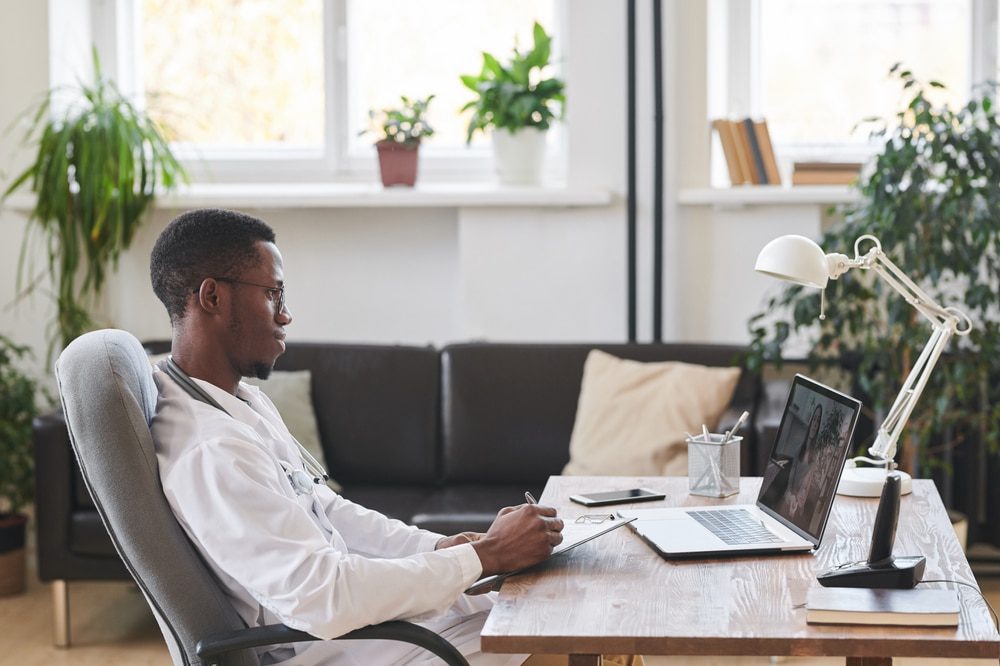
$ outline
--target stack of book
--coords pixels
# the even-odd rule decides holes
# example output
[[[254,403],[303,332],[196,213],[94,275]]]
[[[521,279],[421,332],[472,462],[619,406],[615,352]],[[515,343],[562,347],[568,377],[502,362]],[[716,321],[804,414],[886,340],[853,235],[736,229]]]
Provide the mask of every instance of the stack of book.
[[[863,163],[855,162],[829,162],[817,161],[815,162],[795,162],[793,166],[792,185],[849,185],[857,182]]]
[[[712,127],[718,133],[729,172],[730,181],[733,185],[750,184],[780,185],[781,181],[775,156],[767,125],[765,120],[754,121],[751,117],[740,120],[717,119],[712,121]]]

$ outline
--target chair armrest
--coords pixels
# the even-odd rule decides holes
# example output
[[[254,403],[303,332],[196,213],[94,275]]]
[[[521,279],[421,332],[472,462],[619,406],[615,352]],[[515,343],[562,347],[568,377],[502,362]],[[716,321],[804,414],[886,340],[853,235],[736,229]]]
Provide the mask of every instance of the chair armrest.
[[[237,650],[286,643],[322,640],[303,631],[293,629],[281,624],[255,627],[216,634],[201,639],[196,646],[197,654],[211,664],[219,663],[216,658]],[[450,666],[469,666],[467,661],[459,651],[445,639],[427,628],[404,621],[389,621],[355,630],[332,640],[353,640],[372,639],[395,640],[413,644],[423,648],[444,660]]]

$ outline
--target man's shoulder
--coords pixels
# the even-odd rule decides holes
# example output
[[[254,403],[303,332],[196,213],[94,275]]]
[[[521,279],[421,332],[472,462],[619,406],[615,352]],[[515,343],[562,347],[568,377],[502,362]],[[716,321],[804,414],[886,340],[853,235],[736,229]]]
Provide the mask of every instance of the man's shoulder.
[[[200,447],[212,445],[222,441],[244,442],[248,445],[259,445],[260,436],[253,427],[236,419],[208,404],[191,399],[162,373],[157,373],[155,377],[159,392],[153,417],[149,424],[160,467]]]

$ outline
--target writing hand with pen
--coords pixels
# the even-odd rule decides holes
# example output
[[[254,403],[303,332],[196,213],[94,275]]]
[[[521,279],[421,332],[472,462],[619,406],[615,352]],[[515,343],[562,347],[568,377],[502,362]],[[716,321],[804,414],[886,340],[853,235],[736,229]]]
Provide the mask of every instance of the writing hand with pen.
[[[512,507],[505,507],[499,511],[496,518],[486,533],[464,533],[443,539],[436,546],[440,548],[471,542],[479,557],[483,568],[482,577],[529,567],[545,560],[562,541],[563,522],[553,507],[538,505],[531,493],[524,493],[527,503]]]

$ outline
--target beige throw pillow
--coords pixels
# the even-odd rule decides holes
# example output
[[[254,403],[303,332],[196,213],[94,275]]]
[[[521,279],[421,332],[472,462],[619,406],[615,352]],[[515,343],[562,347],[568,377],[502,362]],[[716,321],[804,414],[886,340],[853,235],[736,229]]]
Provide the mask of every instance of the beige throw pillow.
[[[562,472],[567,475],[683,476],[687,474],[687,449],[684,432],[699,433],[703,423],[713,430],[730,402],[740,375],[740,369],[702,366],[673,361],[646,363],[621,359],[599,350],[592,350],[586,360],[575,422],[570,445],[570,461]]]
[[[267,380],[244,377],[242,381],[259,387],[271,400],[289,431],[318,462],[331,474],[327,467],[318,430],[318,426],[311,398],[311,373],[308,369],[298,371],[273,371]],[[343,489],[332,477],[327,484],[338,493]]]
[[[289,431],[318,462],[330,473],[326,464],[319,434],[317,421],[311,399],[311,373],[308,369],[299,371],[273,371],[267,380],[244,377],[242,381],[260,388],[273,403]],[[150,360],[154,366],[170,354],[151,355]],[[327,483],[333,490],[340,492],[343,488],[331,478]]]

